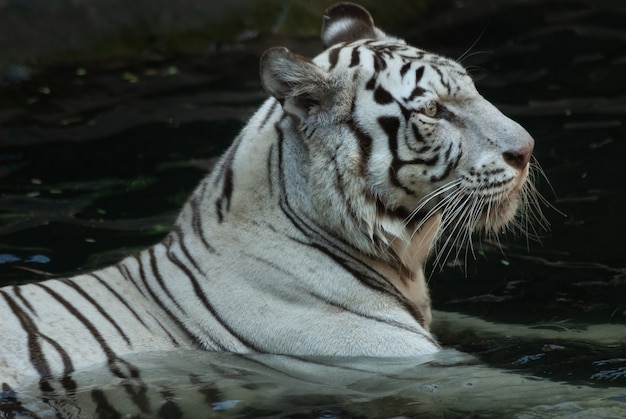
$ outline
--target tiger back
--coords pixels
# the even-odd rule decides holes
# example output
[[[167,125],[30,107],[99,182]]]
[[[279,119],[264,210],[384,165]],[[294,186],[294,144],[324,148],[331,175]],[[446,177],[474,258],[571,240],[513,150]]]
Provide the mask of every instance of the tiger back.
[[[210,174],[192,194],[165,240],[108,268],[77,276],[0,289],[0,311],[5,314],[0,326],[0,383],[4,392],[33,380],[44,393],[75,389],[74,372],[92,365],[105,364],[113,377],[138,380],[141,372],[124,357],[143,352],[182,349],[297,355],[378,356],[415,356],[434,353],[441,349],[428,329],[431,321],[430,299],[422,268],[438,242],[437,259],[454,245],[463,245],[475,229],[496,232],[530,211],[532,186],[527,180],[533,140],[528,133],[479,95],[466,71],[455,61],[410,46],[376,28],[367,10],[347,2],[328,8],[321,33],[325,51],[311,60],[280,47],[271,49],[262,56],[259,76],[270,97],[250,120]]]

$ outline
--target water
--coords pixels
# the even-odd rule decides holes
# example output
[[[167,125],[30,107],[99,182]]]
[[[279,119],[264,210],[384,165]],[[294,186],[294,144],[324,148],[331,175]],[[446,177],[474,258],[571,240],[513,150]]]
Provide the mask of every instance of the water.
[[[128,359],[141,370],[141,384],[132,379],[101,380],[106,371],[96,369],[76,374],[75,378],[83,384],[70,396],[47,397],[51,404],[69,416],[80,413],[84,418],[98,414],[104,416],[113,409],[123,416],[143,415],[143,417],[178,417],[185,414],[195,417],[315,418],[334,417],[345,419],[356,418],[509,417],[570,417],[577,414],[581,417],[623,417],[624,388],[600,388],[566,385],[535,378],[526,378],[487,367],[468,356],[451,350],[445,350],[432,357],[394,359],[378,358],[295,358],[272,355],[241,355],[179,350],[171,353],[144,354]],[[23,404],[34,411],[45,412],[50,410],[49,405],[23,391]]]
[[[422,381],[423,371],[409,376],[410,390],[403,394],[392,376],[379,383],[377,374],[363,380],[371,389],[384,384],[390,392],[375,391],[330,397],[337,387],[301,386],[272,378],[272,388],[284,389],[268,399],[287,417],[322,417],[338,413],[342,417],[374,417],[424,414],[437,405],[442,416],[473,412],[499,415],[518,394],[499,388],[501,369],[541,380],[534,391],[531,381],[525,384],[536,399],[528,398],[519,411],[541,412],[539,395],[560,394],[543,386],[562,382],[585,389],[561,401],[586,401],[586,409],[595,409],[596,391],[626,387],[626,290],[624,245],[626,201],[623,158],[626,154],[626,12],[619,1],[564,1],[532,4],[512,3],[478,11],[446,9],[390,30],[425,48],[458,58],[476,41],[464,60],[482,94],[528,129],[536,141],[535,155],[551,181],[538,180],[541,191],[558,210],[544,209],[552,227],[538,242],[514,237],[502,237],[501,245],[476,239],[474,259],[450,261],[442,272],[434,266],[430,282],[435,312],[435,332],[445,346],[476,355],[484,366],[460,371],[457,366],[435,372],[436,379]],[[25,81],[0,86],[0,277],[3,285],[88,270],[111,263],[133,250],[146,247],[163,236],[190,191],[264,97],[256,73],[256,60],[264,46],[283,41],[266,36],[226,45],[222,51],[199,54],[151,54],[132,60],[115,59],[42,68]],[[505,402],[486,401],[481,408],[464,408],[457,393],[438,391],[439,402],[408,408],[414,390],[422,385],[439,385],[455,374],[473,375],[490,367],[491,393],[495,390]],[[290,39],[294,50],[309,53],[317,48],[317,39]],[[246,412],[263,393],[247,393],[248,403],[240,403],[223,411]],[[613,404],[623,404],[625,391],[611,393]],[[212,363],[211,355],[201,354],[195,362]],[[286,395],[284,388],[299,389],[298,396]],[[249,378],[238,378],[239,385]]]

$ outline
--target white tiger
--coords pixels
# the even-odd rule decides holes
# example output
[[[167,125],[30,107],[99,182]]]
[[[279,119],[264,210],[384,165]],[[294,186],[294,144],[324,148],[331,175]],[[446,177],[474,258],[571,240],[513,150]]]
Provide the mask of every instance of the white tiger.
[[[311,61],[282,48],[269,49],[261,58],[260,73],[264,88],[271,95],[240,133],[213,171],[192,194],[165,240],[108,268],[74,277],[0,289],[0,385],[6,393],[32,378],[42,392],[73,390],[75,371],[103,363],[114,377],[136,379],[141,373],[125,356],[145,352],[193,348],[241,353],[360,356],[412,356],[435,353],[441,348],[429,331],[431,308],[423,267],[436,241],[443,235],[447,243],[465,241],[473,230],[498,231],[514,219],[519,205],[530,206],[532,186],[527,179],[534,142],[531,135],[478,94],[468,73],[457,62],[410,46],[376,28],[367,10],[347,2],[329,8],[325,17],[321,38],[328,49]]]

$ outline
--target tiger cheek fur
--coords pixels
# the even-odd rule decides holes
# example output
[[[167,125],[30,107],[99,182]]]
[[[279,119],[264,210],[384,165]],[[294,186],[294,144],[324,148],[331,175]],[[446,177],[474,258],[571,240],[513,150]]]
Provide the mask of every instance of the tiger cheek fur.
[[[357,111],[353,115],[353,123],[372,138],[368,169],[370,188],[390,208],[413,212],[417,208],[426,213],[447,197],[457,194],[466,198],[474,194],[484,198],[484,202],[475,204],[472,210],[480,212],[491,206],[498,209],[489,220],[484,215],[468,221],[472,228],[482,227],[497,230],[513,218],[517,207],[517,196],[528,175],[528,162],[534,143],[532,137],[518,124],[505,116],[477,92],[471,79],[458,63],[409,47],[395,46],[387,49],[366,44],[354,45],[362,58],[365,50],[371,47],[370,56],[387,52],[386,69],[359,77],[366,81],[355,98]],[[393,49],[403,50],[398,56],[391,53]],[[429,199],[430,194],[438,193],[437,199]],[[455,200],[455,208],[459,207],[460,201]],[[427,107],[433,108],[428,115]]]

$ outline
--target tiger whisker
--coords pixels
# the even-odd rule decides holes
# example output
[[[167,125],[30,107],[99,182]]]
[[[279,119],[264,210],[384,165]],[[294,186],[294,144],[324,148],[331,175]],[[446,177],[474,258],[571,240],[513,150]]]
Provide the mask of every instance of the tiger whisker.
[[[457,187],[462,180],[458,179],[442,186],[427,194],[403,221],[405,229],[420,212],[426,205],[447,192]],[[434,205],[422,218],[415,228],[413,230],[408,240],[412,240],[415,236],[423,227],[429,219],[443,208],[450,196],[446,196]],[[428,230],[425,232],[424,237],[429,237],[432,229],[437,227],[435,226],[430,226]],[[393,243],[392,240],[383,251],[387,252]],[[421,245],[422,243],[417,244]]]
[[[434,267],[439,265],[442,270],[444,264],[439,262],[447,260],[454,246],[463,232],[468,231],[467,227],[468,223],[465,219],[468,219],[471,213],[471,209],[466,202],[471,202],[472,198],[461,189],[454,195],[454,200],[450,199],[446,208],[443,212],[442,220],[441,232],[447,232],[447,238],[438,251],[434,263]],[[447,208],[452,208],[451,212]]]
[[[461,251],[465,243],[468,243],[468,247],[472,247],[472,255],[473,253],[472,241],[471,239],[474,228],[480,216],[481,208],[480,200],[472,200],[472,205],[467,210],[464,215],[463,223],[465,228],[461,228],[457,235],[458,239],[451,246],[457,248],[455,259],[458,259]],[[466,246],[464,267],[467,268],[467,258],[468,250]]]
[[[436,189],[423,197],[418,204],[415,209],[412,210],[408,217],[404,218],[405,226],[409,224],[416,215],[430,202],[434,199],[450,190],[456,188],[461,182],[460,178],[456,180],[448,183]],[[431,209],[424,218],[424,222],[432,215],[433,211]]]
[[[474,52],[470,54],[470,52],[478,43],[481,40],[485,33],[488,27],[488,23],[487,23],[479,35],[469,48],[466,49],[457,59],[458,62],[461,63],[466,59],[474,55],[479,52]]]

